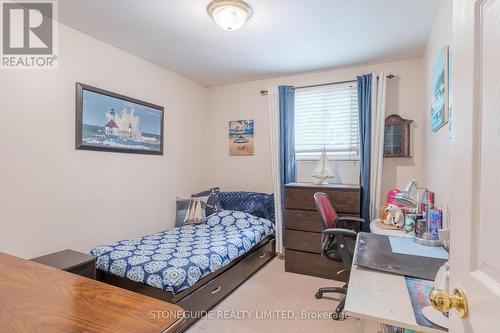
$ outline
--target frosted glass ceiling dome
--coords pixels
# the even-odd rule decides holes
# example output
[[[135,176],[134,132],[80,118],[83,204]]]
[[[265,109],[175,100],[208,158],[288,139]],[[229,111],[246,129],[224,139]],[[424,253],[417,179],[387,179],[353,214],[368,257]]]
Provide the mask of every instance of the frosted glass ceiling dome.
[[[227,31],[235,31],[240,29],[252,15],[252,10],[250,6],[244,2],[240,0],[214,0],[209,3],[207,7],[207,11],[214,20],[217,25],[221,28]]]

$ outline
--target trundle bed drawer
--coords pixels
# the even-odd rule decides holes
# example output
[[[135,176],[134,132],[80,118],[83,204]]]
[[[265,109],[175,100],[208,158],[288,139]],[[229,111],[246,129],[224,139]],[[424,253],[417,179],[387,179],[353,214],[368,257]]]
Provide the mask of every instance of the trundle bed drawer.
[[[215,305],[237,287],[241,281],[235,277],[239,276],[238,266],[234,266],[224,273],[215,278],[178,302],[177,304],[181,306],[184,310],[189,311],[204,309],[209,309]]]
[[[208,311],[214,306],[222,300],[262,266],[274,257],[274,240],[271,240],[244,258],[237,264],[229,268],[224,272],[182,299],[175,303],[180,306],[185,310],[193,312],[186,319],[185,327],[188,327],[199,318],[191,318],[202,314],[194,311]]]
[[[258,249],[250,255],[243,260],[240,265],[240,270],[241,276],[245,279],[251,276],[258,269],[274,257],[275,253],[274,249],[275,243],[273,239]]]

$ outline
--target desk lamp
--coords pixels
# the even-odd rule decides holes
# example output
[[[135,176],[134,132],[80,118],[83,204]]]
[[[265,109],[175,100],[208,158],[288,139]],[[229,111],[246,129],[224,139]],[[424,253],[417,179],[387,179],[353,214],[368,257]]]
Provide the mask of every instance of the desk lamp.
[[[430,235],[429,214],[430,204],[428,192],[428,188],[419,187],[415,179],[408,181],[408,183],[403,190],[403,191],[396,195],[394,199],[399,203],[404,206],[408,208],[415,209],[418,211],[419,205],[418,201],[415,197],[418,190],[424,190],[425,196],[425,208],[426,230],[422,238],[414,235],[413,240],[418,243],[423,245],[432,246],[442,246],[442,240],[433,240]]]
[[[414,195],[417,189],[417,183],[415,179],[412,180],[408,182],[408,183],[403,190],[403,191],[397,194],[394,199],[399,203],[408,208],[410,208],[414,209],[418,208],[418,203],[416,199],[415,200]]]

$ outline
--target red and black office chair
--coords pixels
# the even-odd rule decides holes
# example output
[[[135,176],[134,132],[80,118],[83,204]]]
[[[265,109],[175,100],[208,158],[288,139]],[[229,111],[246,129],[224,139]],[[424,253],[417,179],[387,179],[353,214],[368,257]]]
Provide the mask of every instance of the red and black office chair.
[[[344,269],[336,273],[346,272],[347,277],[347,281],[343,287],[330,287],[320,288],[315,295],[316,299],[321,299],[325,293],[334,293],[346,295],[348,286],[348,281],[351,269],[356,239],[361,223],[365,222],[361,218],[346,216],[339,217],[335,211],[327,194],[318,192],[314,196],[315,203],[322,222],[322,236],[321,253],[329,259],[335,261],[343,263]],[[340,302],[332,316],[333,320],[344,320],[343,311],[345,303],[345,296]]]

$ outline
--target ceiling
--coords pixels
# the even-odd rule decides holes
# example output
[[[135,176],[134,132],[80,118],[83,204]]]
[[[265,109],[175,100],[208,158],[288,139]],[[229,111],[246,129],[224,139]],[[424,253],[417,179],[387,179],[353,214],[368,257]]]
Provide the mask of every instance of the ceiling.
[[[253,16],[241,30],[234,32],[226,32],[219,28],[206,13],[207,0],[59,0],[59,18],[62,23],[98,39],[207,86],[211,86],[361,64],[409,58],[422,55],[441,0],[246,0],[253,9]]]

